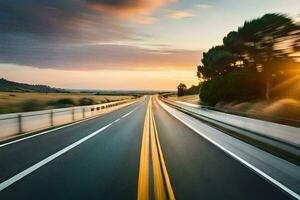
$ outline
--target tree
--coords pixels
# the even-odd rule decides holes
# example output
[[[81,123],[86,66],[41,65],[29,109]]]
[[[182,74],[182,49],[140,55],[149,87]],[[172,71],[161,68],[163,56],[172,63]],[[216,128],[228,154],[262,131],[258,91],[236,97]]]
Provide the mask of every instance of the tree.
[[[197,76],[203,80],[204,79],[208,82],[214,79],[219,79],[219,81],[212,81],[203,85],[203,90],[210,88],[218,88],[212,86],[222,83],[221,79],[225,79],[228,74],[246,69],[245,73],[250,73],[258,77],[259,80],[255,87],[260,87],[260,91],[264,88],[264,97],[269,100],[272,87],[274,83],[278,84],[296,71],[299,71],[300,62],[295,62],[296,58],[300,61],[300,23],[296,23],[292,19],[285,15],[277,14],[267,14],[262,17],[250,21],[246,21],[243,26],[238,28],[238,31],[233,31],[227,34],[223,39],[223,45],[211,48],[207,53],[203,53],[202,64],[197,67]],[[218,91],[210,90],[202,95],[209,94],[218,93]],[[235,78],[235,81],[242,81],[244,80]],[[243,82],[237,82],[233,84],[239,85]],[[222,95],[230,94],[229,90]],[[207,96],[203,98],[209,98]]]
[[[177,96],[184,96],[185,94],[185,92],[187,89],[186,85],[182,83],[181,82],[177,88],[178,92],[177,90]]]
[[[203,53],[202,64],[204,65],[199,65],[198,67],[198,71],[197,76],[200,78],[205,78],[207,79],[218,76],[221,76],[229,72],[234,70],[234,68],[236,65],[237,57],[233,54],[225,49],[226,48],[222,45],[223,46],[217,46],[210,49],[207,53]]]
[[[246,21],[243,27],[238,28],[238,32],[239,38],[243,41],[245,48],[246,56],[249,63],[253,63],[254,66],[261,66],[266,87],[265,91],[265,95],[266,99],[270,99],[270,93],[272,85],[272,78],[278,74],[282,71],[282,66],[284,66],[279,63],[293,62],[292,58],[289,57],[289,54],[293,52],[292,43],[299,38],[299,27],[288,17],[284,15],[278,14],[267,14],[262,17],[251,21]],[[291,44],[283,46],[283,42],[291,41]]]
[[[198,85],[192,85],[190,88],[186,89],[185,94],[186,95],[192,95],[200,93],[199,92],[200,84]]]

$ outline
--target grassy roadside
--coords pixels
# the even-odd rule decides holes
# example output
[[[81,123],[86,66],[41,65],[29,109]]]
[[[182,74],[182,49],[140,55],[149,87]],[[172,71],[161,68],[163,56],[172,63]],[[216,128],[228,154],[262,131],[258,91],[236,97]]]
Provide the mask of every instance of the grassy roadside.
[[[182,96],[178,97],[177,95],[172,95],[168,96],[169,101],[170,100],[177,101],[181,101],[194,104],[200,104],[200,102],[199,95],[197,94],[195,95],[190,95]]]
[[[25,92],[0,92],[0,114],[30,111],[60,108],[76,106],[84,105],[97,104],[115,101],[132,98],[134,97],[130,95],[127,96],[125,95],[98,95],[91,93],[47,93]]]

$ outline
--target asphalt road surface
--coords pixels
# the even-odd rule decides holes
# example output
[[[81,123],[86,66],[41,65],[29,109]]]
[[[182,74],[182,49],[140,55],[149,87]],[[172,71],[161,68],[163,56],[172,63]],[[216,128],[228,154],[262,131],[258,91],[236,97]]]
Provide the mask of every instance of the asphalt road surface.
[[[155,97],[147,97],[133,104],[111,112],[93,119],[64,128],[6,145],[4,141],[0,146],[0,199],[6,200],[25,199],[35,200],[48,199],[105,199],[137,199],[141,200],[156,199],[180,199],[184,200],[207,199],[250,199],[293,199],[290,195],[229,155],[182,123],[161,107]]]

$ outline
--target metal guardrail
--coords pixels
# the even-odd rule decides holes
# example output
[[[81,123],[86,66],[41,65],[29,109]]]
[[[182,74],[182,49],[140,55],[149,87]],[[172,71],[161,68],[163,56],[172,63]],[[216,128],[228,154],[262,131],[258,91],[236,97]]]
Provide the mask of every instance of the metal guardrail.
[[[245,117],[261,120],[277,123],[286,125],[290,126],[299,127],[300,129],[300,120],[289,118],[277,116],[275,116],[268,114],[262,114],[255,112],[246,112],[229,109],[224,108],[220,108],[211,106],[203,105],[198,105],[184,102],[178,101],[173,101],[176,102],[183,103],[187,105],[189,105],[196,108],[200,108],[210,110],[212,110],[225,113],[242,116]]]
[[[0,115],[0,139],[9,137],[15,135],[45,129],[77,121],[92,117],[102,113],[104,109],[120,105],[131,101],[131,99],[124,100],[101,104],[86,106],[80,106],[68,108],[55,109],[30,112],[17,113],[5,114]]]
[[[249,131],[254,132],[263,136],[271,138],[300,148],[300,128],[280,124],[262,120],[250,118],[242,116],[231,114],[205,108],[204,109],[201,107],[197,108],[176,102],[164,99],[162,100],[170,104],[180,108],[196,114],[222,123]]]
[[[249,112],[235,111],[228,109],[211,107],[209,106],[202,106],[202,108],[213,110],[230,114],[243,116],[245,117],[257,119],[271,122],[283,124],[285,125],[299,127],[300,129],[300,120],[288,118],[280,117],[276,116],[272,116],[265,114],[261,114],[253,112]]]

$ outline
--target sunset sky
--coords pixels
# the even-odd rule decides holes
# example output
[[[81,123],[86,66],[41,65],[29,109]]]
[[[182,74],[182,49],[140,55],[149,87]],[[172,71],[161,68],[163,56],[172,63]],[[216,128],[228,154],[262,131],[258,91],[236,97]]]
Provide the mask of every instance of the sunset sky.
[[[197,84],[196,67],[200,62],[202,52],[214,45],[221,44],[224,36],[229,32],[238,28],[244,22],[271,12],[285,13],[299,21],[300,5],[300,0],[140,0],[4,0],[0,0],[0,77],[15,81],[37,84],[44,84],[63,88],[121,90],[175,90],[177,85],[182,81],[188,85]]]

